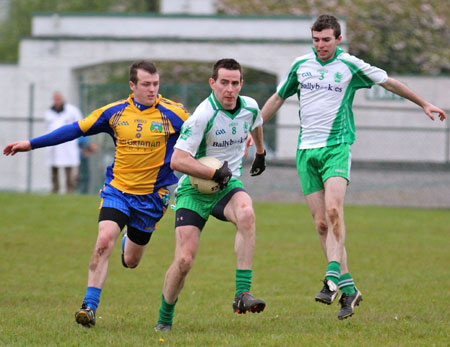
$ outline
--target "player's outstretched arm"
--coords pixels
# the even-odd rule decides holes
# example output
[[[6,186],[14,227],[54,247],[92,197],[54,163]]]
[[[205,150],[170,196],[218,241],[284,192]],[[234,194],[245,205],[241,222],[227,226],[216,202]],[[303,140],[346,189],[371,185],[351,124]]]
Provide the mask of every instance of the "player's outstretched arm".
[[[14,155],[18,152],[26,152],[32,150],[31,146],[30,141],[26,141],[14,142],[7,145],[5,147],[3,150],[3,154],[7,156],[10,155]]]
[[[271,119],[283,104],[285,100],[283,99],[275,92],[266,102],[261,111],[262,116],[264,124]]]
[[[397,80],[392,78],[388,78],[386,82],[381,84],[381,86],[388,90],[409,100],[415,103],[421,107],[431,120],[435,119],[433,113],[437,113],[440,120],[442,121],[446,119],[446,115],[444,111],[430,103],[425,100],[401,82]]]

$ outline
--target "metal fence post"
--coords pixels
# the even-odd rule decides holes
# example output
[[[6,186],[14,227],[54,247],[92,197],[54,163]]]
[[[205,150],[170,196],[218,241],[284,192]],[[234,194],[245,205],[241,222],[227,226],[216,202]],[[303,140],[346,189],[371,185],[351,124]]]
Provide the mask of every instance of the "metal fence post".
[[[29,99],[28,122],[28,137],[30,140],[33,136],[34,116],[34,83],[32,83],[29,87]],[[26,192],[29,193],[31,192],[32,180],[32,152],[31,150],[28,154],[27,169],[27,177]]]

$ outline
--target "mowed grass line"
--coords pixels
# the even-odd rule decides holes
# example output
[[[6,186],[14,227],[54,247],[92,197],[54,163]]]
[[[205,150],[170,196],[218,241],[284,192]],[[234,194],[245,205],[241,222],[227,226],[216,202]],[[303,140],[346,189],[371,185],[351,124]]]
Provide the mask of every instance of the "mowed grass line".
[[[135,270],[123,269],[120,260],[119,241],[111,257],[108,277],[97,313],[97,326],[93,329],[83,329],[75,323],[73,315],[80,305],[85,292],[88,264],[96,238],[99,197],[93,196],[58,196],[0,193],[1,218],[0,267],[0,345],[106,346],[139,345],[197,346],[206,345],[275,346],[319,345],[388,346],[448,346],[450,339],[449,321],[450,317],[450,214],[448,210],[430,210],[350,206],[346,208],[347,234],[347,249],[350,269],[365,299],[353,317],[344,321],[337,321],[338,305],[325,306],[314,302],[314,295],[320,290],[326,264],[307,206],[295,204],[257,203],[257,246],[254,261],[253,293],[267,301],[267,308],[262,314],[233,314],[231,306],[234,294],[235,257],[233,252],[235,231],[232,225],[211,219],[204,230],[195,264],[177,304],[173,332],[161,335],[153,331],[161,298],[161,292],[165,273],[172,260],[174,247],[173,212],[169,211],[154,234],[141,264]]]

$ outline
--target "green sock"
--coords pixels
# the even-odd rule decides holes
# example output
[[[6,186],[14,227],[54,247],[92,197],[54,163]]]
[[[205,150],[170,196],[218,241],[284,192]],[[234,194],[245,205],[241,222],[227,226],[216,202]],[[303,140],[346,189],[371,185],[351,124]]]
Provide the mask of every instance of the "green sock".
[[[165,301],[164,296],[163,294],[161,304],[159,311],[159,315],[158,324],[167,324],[172,325],[173,323],[173,319],[175,306],[178,300],[178,297],[177,299],[174,303],[170,304]]]
[[[243,270],[244,269],[236,269],[236,292],[235,296],[237,296],[244,292],[249,292],[250,290],[251,285],[252,281],[252,271],[251,269],[247,269]]]
[[[335,261],[331,261],[328,265],[326,274],[325,278],[328,280],[330,280],[337,285],[339,281],[340,275],[340,263],[339,263]]]
[[[350,273],[345,273],[340,276],[340,279],[338,284],[339,288],[342,292],[343,293],[350,295],[355,293],[356,292],[353,279]]]

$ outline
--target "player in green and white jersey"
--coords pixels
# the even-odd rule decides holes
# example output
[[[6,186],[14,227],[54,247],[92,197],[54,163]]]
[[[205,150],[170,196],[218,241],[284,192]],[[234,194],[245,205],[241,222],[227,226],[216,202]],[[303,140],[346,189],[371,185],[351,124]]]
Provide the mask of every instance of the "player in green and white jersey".
[[[224,221],[231,221],[236,227],[235,250],[237,261],[235,298],[233,304],[234,313],[262,312],[266,306],[264,300],[255,298],[249,293],[252,281],[252,262],[255,246],[255,216],[252,204],[252,200],[239,179],[241,175],[246,143],[250,131],[256,146],[256,155],[250,172],[253,177],[260,174],[265,170],[265,154],[262,127],[262,117],[256,101],[252,98],[239,95],[243,82],[242,69],[239,63],[232,59],[221,59],[214,66],[212,76],[209,81],[212,91],[211,95],[200,104],[192,115],[184,124],[171,160],[171,168],[186,174],[180,180],[177,187],[175,204],[176,218],[175,224],[176,244],[174,260],[166,274],[158,321],[155,327],[157,331],[171,330],[175,305],[188,273],[192,267],[197,251],[201,232],[210,215]],[[194,189],[187,175],[190,175],[205,179],[212,179],[220,184],[221,189],[213,194],[204,194]],[[201,164],[197,159],[210,155],[223,162],[223,166],[216,170]]]
[[[342,39],[340,26],[335,16],[323,15],[317,18],[312,27],[313,52],[302,56],[295,60],[286,76],[279,84],[276,92],[268,100],[262,110],[264,122],[270,120],[288,97],[297,94],[299,102],[300,131],[297,150],[297,168],[303,192],[313,218],[328,263],[323,288],[316,296],[316,301],[331,304],[337,296],[339,288],[342,293],[340,300],[341,308],[337,318],[344,319],[353,315],[355,306],[362,300],[361,293],[355,286],[347,265],[347,255],[345,246],[344,200],[350,177],[351,156],[350,145],[355,141],[355,129],[352,110],[353,95],[359,88],[370,88],[375,83],[421,106],[430,119],[434,120],[433,113],[437,113],[442,122],[446,117],[444,111],[426,101],[399,81],[389,77],[386,72],[342,51],[338,46]]]

